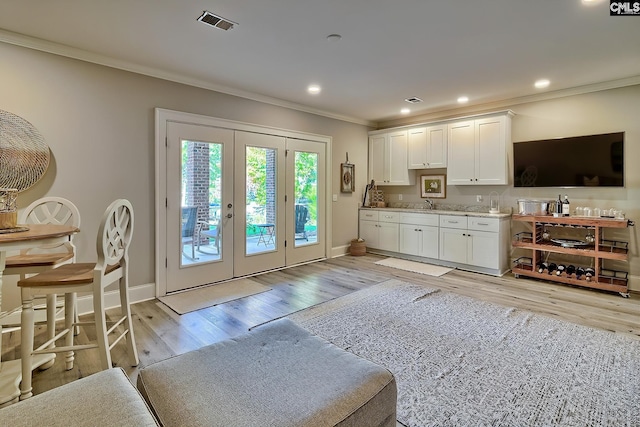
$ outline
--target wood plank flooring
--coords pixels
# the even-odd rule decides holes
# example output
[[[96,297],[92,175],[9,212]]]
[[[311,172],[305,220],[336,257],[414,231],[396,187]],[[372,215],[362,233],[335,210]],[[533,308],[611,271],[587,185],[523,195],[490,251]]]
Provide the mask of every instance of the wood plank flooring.
[[[640,340],[640,295],[634,293],[627,300],[616,294],[553,284],[524,278],[515,279],[511,273],[500,278],[456,270],[438,278],[373,264],[384,257],[368,254],[362,257],[346,256],[267,273],[251,278],[273,289],[266,292],[180,316],[156,300],[137,303],[132,306],[135,336],[140,358],[140,367],[246,332],[250,327],[394,278],[415,283],[421,283],[471,297],[513,307],[517,307],[568,321],[632,336]],[[76,362],[72,370],[66,372],[61,358],[49,370],[34,372],[33,382],[34,393],[37,394],[98,371],[97,354],[92,350],[76,352]],[[20,358],[20,333],[6,333],[3,338],[2,360]],[[113,359],[114,365],[123,367],[135,384],[138,369],[126,365],[125,345],[120,343],[114,348]],[[93,337],[95,333],[90,327],[76,338],[79,343]]]

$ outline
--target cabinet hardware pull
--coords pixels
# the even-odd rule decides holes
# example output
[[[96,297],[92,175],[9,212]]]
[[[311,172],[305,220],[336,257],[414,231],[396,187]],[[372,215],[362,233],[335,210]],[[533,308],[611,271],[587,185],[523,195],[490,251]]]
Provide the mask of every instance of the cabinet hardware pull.
[[[486,223],[479,223],[481,222],[477,223],[478,225],[487,226],[490,224]]]

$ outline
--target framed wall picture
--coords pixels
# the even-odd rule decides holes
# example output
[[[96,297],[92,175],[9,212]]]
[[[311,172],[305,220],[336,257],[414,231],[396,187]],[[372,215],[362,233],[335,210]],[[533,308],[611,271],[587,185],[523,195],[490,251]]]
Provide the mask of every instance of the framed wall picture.
[[[421,184],[421,198],[446,198],[446,175],[422,175],[420,180]]]
[[[340,172],[340,191],[343,193],[351,193],[355,191],[355,175],[354,177],[355,169],[355,165],[348,163],[341,163]]]

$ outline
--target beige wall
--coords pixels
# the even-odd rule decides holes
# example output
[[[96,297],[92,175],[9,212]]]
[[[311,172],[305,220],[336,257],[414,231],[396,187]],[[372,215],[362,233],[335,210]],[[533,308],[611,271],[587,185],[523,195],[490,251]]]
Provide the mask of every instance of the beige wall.
[[[78,206],[82,217],[82,231],[76,238],[80,261],[95,260],[95,238],[102,213],[113,199],[123,197],[131,200],[136,215],[135,232],[131,250],[131,286],[154,283],[154,108],[158,107],[262,125],[332,136],[332,187],[329,191],[338,195],[338,201],[332,204],[334,219],[332,233],[334,246],[347,245],[356,232],[358,196],[339,193],[338,169],[348,150],[351,163],[356,163],[356,188],[364,187],[366,181],[367,127],[144,76],[28,49],[0,43],[0,108],[24,118],[38,129],[51,149],[52,162],[43,180],[17,197],[19,205],[23,207],[46,194],[69,198]],[[6,277],[3,293],[3,309],[18,305],[19,298],[11,277]]]
[[[556,200],[559,193],[567,194],[573,206],[610,207],[621,208],[631,220],[640,221],[640,168],[637,163],[640,158],[640,121],[637,116],[640,111],[640,85],[521,104],[504,106],[499,109],[511,109],[515,114],[512,123],[512,139],[517,142],[530,140],[623,131],[625,132],[625,188],[571,188],[567,189],[541,188],[514,188],[512,180],[509,186],[448,186],[445,203],[474,205],[479,204],[488,205],[488,196],[492,190],[501,194],[501,206],[515,209],[517,199],[523,198],[546,199]],[[640,290],[640,250],[639,235],[640,222],[637,226],[629,228],[630,250],[630,272],[633,276],[631,285],[634,290]],[[419,196],[419,187],[393,187],[386,190],[390,201],[398,201],[398,195],[403,193],[403,201],[418,202],[422,200]],[[566,162],[584,162],[590,160],[579,152]],[[433,172],[419,170],[417,175],[440,172],[446,173],[445,169]],[[483,203],[476,203],[476,195],[483,195]],[[509,158],[511,176],[513,168],[512,159]],[[400,126],[402,122],[394,122],[393,126]],[[414,118],[410,123],[417,123]]]

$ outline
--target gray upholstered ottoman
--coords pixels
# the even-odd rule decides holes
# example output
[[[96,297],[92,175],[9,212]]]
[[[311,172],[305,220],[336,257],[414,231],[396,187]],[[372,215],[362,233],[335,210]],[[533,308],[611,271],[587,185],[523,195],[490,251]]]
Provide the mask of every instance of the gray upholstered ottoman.
[[[88,427],[92,426],[101,427],[158,426],[157,422],[138,391],[121,368],[115,368],[102,371],[34,396],[28,399],[0,409],[0,426],[24,427],[43,426],[49,427],[56,426],[64,427],[79,426]]]
[[[281,319],[257,328],[245,335],[218,343],[153,364],[139,371],[138,387],[161,423],[166,427],[177,426],[275,426],[279,427],[294,426],[395,426],[397,389],[394,378],[388,370],[341,349],[311,334],[287,319]]]

